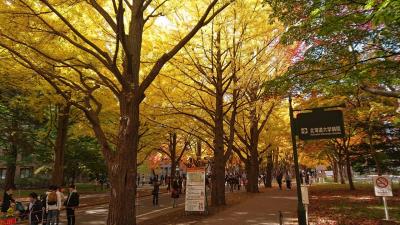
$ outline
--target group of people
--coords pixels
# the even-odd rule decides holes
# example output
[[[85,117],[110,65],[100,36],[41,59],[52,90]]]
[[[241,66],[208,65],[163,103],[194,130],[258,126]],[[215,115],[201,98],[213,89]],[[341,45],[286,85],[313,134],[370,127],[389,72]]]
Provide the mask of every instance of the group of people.
[[[300,171],[300,178],[301,184],[303,184],[310,185],[312,182],[311,175],[312,177],[311,172],[307,171]]]
[[[162,179],[159,181],[157,176],[153,181],[152,179],[153,188],[152,192],[153,200],[153,206],[158,206],[159,202],[159,198],[160,188],[161,185],[167,185],[167,191],[171,193],[171,197],[173,200],[173,207],[176,207],[177,200],[181,194],[185,192],[186,180],[187,179],[183,176],[179,176],[172,179],[168,176],[162,176]]]
[[[68,225],[75,225],[75,210],[79,205],[79,195],[76,189],[76,186],[74,185],[69,186],[69,192],[67,197],[64,196],[62,188],[52,185],[46,193],[40,196],[39,197],[37,193],[33,192],[29,194],[29,202],[27,207],[19,206],[17,210],[21,213],[20,218],[28,218],[28,225],[36,225],[40,224],[47,225],[59,225],[60,212],[63,207],[66,209],[67,219]],[[5,192],[3,198],[1,209],[1,214],[6,214],[12,206],[20,204],[15,201],[13,197],[14,188],[8,188]]]
[[[292,184],[291,186],[292,180],[290,173],[291,172],[286,171],[284,174],[282,171],[279,171],[276,175],[276,180],[278,184],[280,190],[282,190],[283,178],[285,179],[286,187],[287,190],[291,190]]]
[[[238,192],[241,188],[242,182],[243,180],[241,175],[239,174],[228,174],[227,176],[226,174],[225,181],[227,185],[228,183],[229,187],[229,191],[232,192],[235,190],[238,190]]]

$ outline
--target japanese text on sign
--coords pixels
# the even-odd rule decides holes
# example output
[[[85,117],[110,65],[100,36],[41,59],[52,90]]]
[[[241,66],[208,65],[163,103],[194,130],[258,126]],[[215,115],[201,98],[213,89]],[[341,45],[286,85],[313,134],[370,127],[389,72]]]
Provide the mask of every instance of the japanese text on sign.
[[[327,139],[344,137],[345,133],[344,130],[344,126],[343,113],[339,110],[333,110],[331,111],[315,111],[308,113],[301,113],[297,115],[296,122],[296,131],[300,139],[304,140],[321,139]]]
[[[206,211],[205,210],[205,202],[206,198],[205,187],[205,169],[203,168],[188,168],[187,171],[187,182],[186,186],[185,207],[185,211],[200,212]]]

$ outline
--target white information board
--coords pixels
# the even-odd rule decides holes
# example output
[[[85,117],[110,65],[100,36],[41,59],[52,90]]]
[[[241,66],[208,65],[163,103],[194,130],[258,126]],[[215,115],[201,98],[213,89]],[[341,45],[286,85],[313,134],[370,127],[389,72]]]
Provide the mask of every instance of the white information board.
[[[188,168],[187,171],[186,193],[185,200],[185,211],[192,212],[204,212],[205,210],[206,191],[205,188],[205,168]]]
[[[306,186],[301,186],[302,200],[303,204],[308,205],[309,203],[308,187]]]
[[[373,179],[375,194],[376,196],[387,197],[393,196],[390,177],[386,176],[375,176],[377,177],[373,177]]]

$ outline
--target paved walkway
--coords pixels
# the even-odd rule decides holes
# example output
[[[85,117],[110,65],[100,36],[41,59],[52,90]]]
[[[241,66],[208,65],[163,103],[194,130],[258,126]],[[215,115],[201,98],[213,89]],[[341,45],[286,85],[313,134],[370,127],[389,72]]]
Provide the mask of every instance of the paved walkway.
[[[279,225],[279,211],[281,211],[283,215],[283,225],[292,225],[297,224],[297,216],[296,212],[297,204],[296,190],[286,191],[288,190],[279,190],[275,188],[273,189],[261,189],[261,193],[256,195],[237,205],[235,205],[196,224],[201,225],[205,224],[210,225]]]

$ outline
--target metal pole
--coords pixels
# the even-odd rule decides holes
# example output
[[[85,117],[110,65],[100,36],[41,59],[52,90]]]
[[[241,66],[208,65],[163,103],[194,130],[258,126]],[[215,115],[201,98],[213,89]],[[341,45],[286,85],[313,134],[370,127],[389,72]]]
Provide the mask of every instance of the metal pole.
[[[309,225],[308,209],[308,205],[306,204],[304,205],[305,209],[306,219],[306,224]]]
[[[389,213],[388,212],[386,199],[387,198],[383,197],[382,196],[384,205],[385,216],[385,220],[389,220]]]
[[[291,133],[293,149],[293,156],[295,169],[296,181],[297,192],[298,204],[297,208],[298,212],[298,224],[301,225],[307,225],[305,211],[304,204],[303,206],[302,199],[301,186],[299,170],[298,158],[297,147],[295,129],[293,108],[292,105],[292,99],[290,94],[289,96],[289,112],[291,129]]]
[[[279,221],[279,225],[283,225],[283,215],[281,211],[279,211],[279,216],[278,214],[279,219],[278,217]]]

